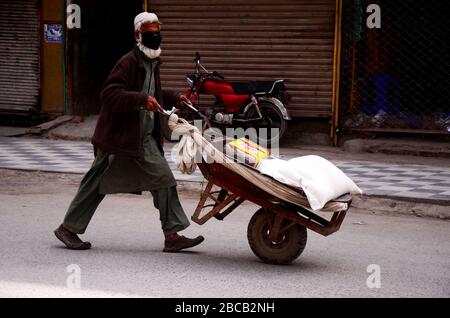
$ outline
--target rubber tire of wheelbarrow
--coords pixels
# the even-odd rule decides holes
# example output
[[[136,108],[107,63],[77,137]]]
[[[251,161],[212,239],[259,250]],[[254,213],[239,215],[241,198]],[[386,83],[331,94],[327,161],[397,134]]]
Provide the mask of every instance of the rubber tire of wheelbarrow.
[[[304,226],[297,224],[290,227],[287,231],[288,240],[285,247],[281,249],[271,248],[264,241],[264,228],[268,222],[274,218],[274,213],[262,208],[253,215],[248,225],[247,235],[249,244],[255,255],[261,259],[265,263],[282,265],[291,263],[300,256],[306,246],[307,240],[307,230]]]

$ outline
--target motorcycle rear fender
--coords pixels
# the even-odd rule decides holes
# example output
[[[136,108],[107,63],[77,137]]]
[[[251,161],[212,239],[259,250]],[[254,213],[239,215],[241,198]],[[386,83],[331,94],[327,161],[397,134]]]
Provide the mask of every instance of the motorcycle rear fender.
[[[258,101],[267,101],[271,103],[277,107],[280,111],[282,115],[285,120],[291,120],[291,118],[284,104],[278,99],[274,97],[262,97],[258,98]],[[251,107],[253,107],[253,104],[250,104],[246,106],[244,110],[244,113],[245,115],[250,108]]]

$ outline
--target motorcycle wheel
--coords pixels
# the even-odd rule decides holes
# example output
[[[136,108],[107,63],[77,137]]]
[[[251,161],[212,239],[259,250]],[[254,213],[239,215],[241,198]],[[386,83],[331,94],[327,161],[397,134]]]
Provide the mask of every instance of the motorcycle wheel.
[[[257,135],[259,144],[265,144],[269,146],[275,143],[277,139],[280,140],[284,135],[287,129],[288,125],[287,121],[283,117],[282,113],[276,105],[269,101],[265,100],[259,102],[259,107],[261,114],[263,118],[259,121],[255,121],[255,125],[250,126],[256,129],[258,136]],[[258,117],[258,113],[254,107],[247,112],[246,118],[251,118]],[[275,128],[278,129],[277,133],[273,134],[271,128]],[[266,133],[261,133],[260,128],[264,128],[267,129]]]

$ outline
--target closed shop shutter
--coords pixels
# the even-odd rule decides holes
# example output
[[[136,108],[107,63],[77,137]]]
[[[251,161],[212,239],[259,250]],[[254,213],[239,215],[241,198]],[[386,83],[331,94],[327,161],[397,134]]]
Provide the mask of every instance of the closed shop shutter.
[[[23,0],[0,0],[0,110],[15,111],[25,112],[34,110],[38,107],[39,95],[39,27],[40,23],[39,14],[39,6],[37,1]]]
[[[149,0],[148,11],[156,12],[162,22],[163,52],[162,78],[164,87],[184,91],[184,76],[194,71],[194,59],[196,50],[201,53],[203,63],[208,69],[220,72],[230,81],[285,79],[287,88],[293,99],[289,106],[291,116],[322,117],[331,116],[333,52],[335,0],[256,0],[252,1],[234,0]]]

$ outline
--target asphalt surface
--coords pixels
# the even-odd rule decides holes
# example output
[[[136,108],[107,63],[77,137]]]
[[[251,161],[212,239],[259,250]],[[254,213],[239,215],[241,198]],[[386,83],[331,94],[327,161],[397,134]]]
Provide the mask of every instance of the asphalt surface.
[[[201,234],[207,238],[203,244],[184,253],[174,254],[162,253],[163,243],[158,212],[153,206],[150,195],[110,195],[103,201],[83,238],[92,242],[93,248],[88,251],[71,251],[64,248],[51,232],[59,225],[77,187],[80,175],[50,174],[23,172],[0,171],[2,181],[0,188],[0,297],[265,297],[450,297],[450,221],[409,216],[380,216],[350,211],[339,232],[325,238],[308,230],[308,243],[302,255],[291,266],[264,265],[250,250],[246,237],[247,223],[257,207],[251,204],[244,204],[223,221],[212,220],[201,226],[194,224],[182,233],[189,236]],[[182,192],[181,200],[189,216],[198,202],[198,194]],[[372,272],[366,272],[371,263],[380,268],[379,288],[369,288],[366,283]],[[73,280],[74,268],[79,269],[79,280]]]

